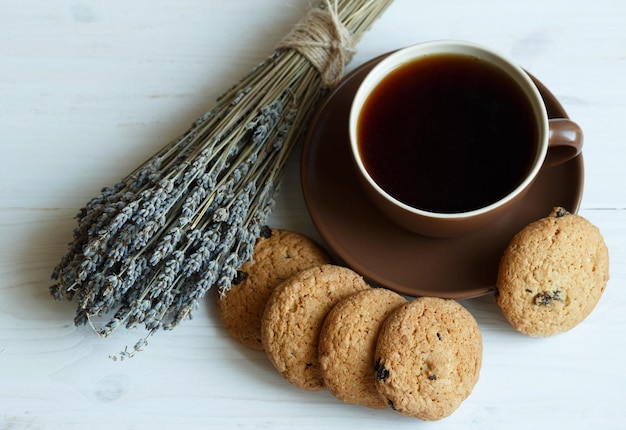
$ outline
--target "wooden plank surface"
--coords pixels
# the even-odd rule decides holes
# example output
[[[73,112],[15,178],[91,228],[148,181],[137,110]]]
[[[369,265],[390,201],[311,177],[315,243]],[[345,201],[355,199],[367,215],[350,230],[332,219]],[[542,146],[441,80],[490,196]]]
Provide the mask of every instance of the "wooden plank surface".
[[[508,2],[490,0],[433,2],[397,0],[362,40],[348,71],[380,53],[421,41],[444,38],[465,39],[489,45],[510,56],[546,84],[585,131],[585,190],[580,213],[600,227],[611,252],[611,281],[593,315],[571,332],[549,339],[530,339],[511,330],[490,296],[463,302],[478,320],[484,335],[484,362],[480,380],[470,398],[444,423],[424,423],[392,413],[338,403],[328,392],[306,392],[293,387],[281,378],[262,353],[242,348],[225,334],[216,316],[212,293],[190,320],[171,332],[157,333],[143,353],[121,364],[107,358],[143,335],[138,331],[122,332],[102,341],[87,327],[73,326],[74,303],[56,303],[47,294],[50,273],[71,238],[76,211],[103,186],[112,184],[183,131],[197,117],[213,105],[215,98],[266,56],[308,9],[309,0],[213,0],[57,1],[3,1],[0,16],[0,214],[0,429],[289,428],[334,428],[577,429],[623,429],[626,425],[626,311],[626,146],[622,129],[626,112],[626,3],[615,0],[536,0]],[[290,160],[271,224],[319,237],[310,220],[299,187],[298,149]]]

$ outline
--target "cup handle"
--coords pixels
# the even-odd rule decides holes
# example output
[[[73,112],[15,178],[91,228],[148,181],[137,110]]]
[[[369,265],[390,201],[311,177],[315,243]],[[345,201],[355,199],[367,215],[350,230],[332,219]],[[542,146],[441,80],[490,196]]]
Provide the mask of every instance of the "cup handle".
[[[554,118],[549,120],[549,147],[545,165],[549,167],[556,166],[572,159],[581,153],[583,142],[583,133],[578,124],[566,118]]]

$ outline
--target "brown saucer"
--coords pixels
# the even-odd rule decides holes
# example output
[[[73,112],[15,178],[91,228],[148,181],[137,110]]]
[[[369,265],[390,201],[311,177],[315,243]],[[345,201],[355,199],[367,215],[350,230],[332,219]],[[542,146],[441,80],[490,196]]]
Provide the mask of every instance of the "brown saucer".
[[[370,61],[351,72],[325,100],[314,118],[304,143],[301,164],[301,178],[304,198],[313,221],[326,244],[337,258],[371,282],[409,296],[434,296],[458,299],[476,297],[493,292],[500,256],[514,234],[533,221],[548,215],[554,206],[561,206],[577,213],[582,195],[584,175],[583,155],[560,165],[542,170],[534,184],[516,210],[485,228],[460,238],[438,239],[421,236],[403,229],[386,218],[371,202],[359,185],[350,152],[348,132],[348,117],[352,98],[360,82],[371,68],[385,56],[381,56]],[[549,90],[535,80],[544,99],[550,117],[567,117],[566,112]]]

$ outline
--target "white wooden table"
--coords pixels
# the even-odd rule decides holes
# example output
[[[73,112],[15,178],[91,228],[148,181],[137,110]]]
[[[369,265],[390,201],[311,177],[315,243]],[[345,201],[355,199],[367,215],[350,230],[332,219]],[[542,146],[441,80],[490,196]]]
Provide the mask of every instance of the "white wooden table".
[[[49,276],[71,238],[75,212],[103,186],[114,183],[179,133],[213,104],[214,99],[272,51],[273,47],[306,12],[310,0],[139,0],[3,1],[0,10],[0,355],[0,429],[303,428],[590,429],[626,429],[626,150],[624,126],[626,115],[626,3],[620,0],[445,1],[396,0],[361,42],[349,70],[379,54],[411,43],[440,38],[465,39],[487,44],[509,55],[546,84],[585,131],[585,189],[580,213],[600,227],[611,252],[611,281],[595,312],[575,330],[550,339],[533,339],[515,333],[503,318],[490,296],[463,302],[478,320],[484,335],[484,365],[476,390],[451,417],[439,423],[424,423],[386,411],[376,411],[340,403],[327,392],[305,392],[291,386],[280,377],[261,352],[247,350],[230,339],[220,327],[211,299],[196,312],[194,319],[171,331],[156,334],[145,351],[131,360],[115,362],[107,358],[138,338],[138,332],[121,332],[103,341],[88,328],[73,326],[74,303],[56,303],[48,296]],[[319,237],[308,216],[300,190],[297,152],[292,158],[271,224]]]

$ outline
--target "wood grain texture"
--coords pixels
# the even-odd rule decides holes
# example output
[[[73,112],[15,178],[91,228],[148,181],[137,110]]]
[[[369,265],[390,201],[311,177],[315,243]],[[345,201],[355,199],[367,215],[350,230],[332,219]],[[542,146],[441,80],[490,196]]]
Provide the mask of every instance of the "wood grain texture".
[[[614,0],[530,0],[525,2],[396,0],[361,42],[349,70],[380,53],[416,42],[444,38],[465,39],[487,44],[512,57],[547,85],[585,132],[585,191],[580,213],[600,227],[611,252],[611,281],[592,316],[571,332],[549,339],[530,339],[510,329],[490,296],[463,302],[479,322],[484,338],[484,361],[480,380],[470,398],[444,423],[422,423],[387,412],[338,403],[328,392],[309,393],[291,386],[279,376],[262,352],[247,350],[230,339],[219,325],[212,300],[207,300],[191,320],[172,331],[156,334],[145,351],[129,361],[114,362],[107,357],[142,337],[141,331],[120,332],[102,341],[89,328],[73,326],[74,303],[55,303],[48,295],[49,275],[70,241],[76,211],[103,186],[114,183],[180,133],[212,104],[215,98],[266,56],[306,10],[310,0],[193,0],[169,1],[25,0],[4,3],[0,17],[0,136],[3,153],[0,159],[0,429],[58,429],[229,428],[248,429],[367,428],[548,429],[622,429],[626,420],[626,335],[626,149],[622,131],[626,108],[626,3]],[[271,224],[318,237],[310,220],[299,187],[298,149],[290,160]]]

